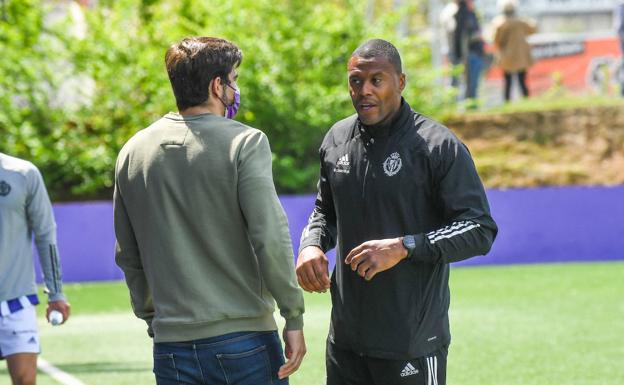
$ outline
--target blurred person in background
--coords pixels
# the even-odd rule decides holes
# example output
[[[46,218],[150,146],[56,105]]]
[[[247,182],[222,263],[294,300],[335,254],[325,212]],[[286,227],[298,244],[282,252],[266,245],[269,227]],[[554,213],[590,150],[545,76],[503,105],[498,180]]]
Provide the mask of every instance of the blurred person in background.
[[[450,334],[448,314],[450,296],[448,283],[450,263],[487,253],[497,233],[497,227],[491,216],[485,192],[468,150],[450,130],[439,123],[414,111],[402,96],[406,83],[399,53],[392,43],[374,38],[354,51],[347,64],[349,90],[356,113],[336,123],[326,135],[320,148],[320,176],[315,207],[302,234],[297,263],[297,276],[302,289],[311,292],[331,291],[332,308],[326,355],[327,385],[444,385]],[[330,280],[326,252],[337,246],[336,264]]]
[[[456,29],[456,24],[455,15],[458,9],[458,5],[456,0],[451,0],[445,5],[440,14],[439,19],[440,24],[445,32],[444,37],[444,45],[443,50],[446,55],[448,62],[454,67],[461,63],[455,56],[454,39],[454,33]],[[459,77],[453,73],[451,76],[451,86],[455,87],[459,87]]]
[[[624,1],[621,1],[616,8],[614,14],[614,21],[615,27],[619,40],[622,57],[620,64],[619,78],[621,95],[624,96]]]
[[[294,273],[293,255],[287,219],[276,193],[272,175],[272,156],[267,137],[263,132],[233,120],[240,105],[237,69],[242,60],[242,51],[228,40],[209,37],[192,37],[171,46],[166,52],[165,63],[179,112],[168,114],[133,136],[120,151],[115,170],[114,214],[116,240],[116,262],[124,272],[135,314],[147,323],[148,333],[154,339],[153,360],[157,385],[190,384],[286,385],[289,376],[297,370],[306,352],[303,330],[304,301]],[[273,314],[276,301],[285,322],[283,337],[285,344],[286,364]]]
[[[453,35],[453,42],[454,56],[459,62],[464,64],[465,91],[464,98],[473,100],[477,98],[477,91],[481,73],[483,69],[484,59],[484,42],[482,36],[480,24],[476,13],[473,0],[457,0],[458,8],[454,16],[455,22],[455,29]]]
[[[62,290],[61,268],[57,248],[56,225],[50,200],[42,177],[38,169],[30,162],[0,153],[0,359],[6,359],[9,373],[14,385],[31,385],[36,383],[37,357],[41,350],[37,326],[36,312],[34,306],[39,303],[32,252],[32,240],[33,234],[43,274],[48,301],[46,316],[49,320],[50,313],[55,310],[63,315],[63,323],[70,317],[70,306],[67,302]]]
[[[499,18],[494,30],[494,42],[497,52],[497,58],[498,64],[504,73],[504,97],[505,101],[509,101],[511,97],[511,90],[513,77],[517,77],[523,97],[529,97],[529,91],[526,80],[528,68],[533,64],[530,45],[527,41],[527,37],[536,32],[536,25],[532,22],[526,21],[516,16],[516,6],[514,0],[509,0],[504,2],[502,7],[503,15]]]

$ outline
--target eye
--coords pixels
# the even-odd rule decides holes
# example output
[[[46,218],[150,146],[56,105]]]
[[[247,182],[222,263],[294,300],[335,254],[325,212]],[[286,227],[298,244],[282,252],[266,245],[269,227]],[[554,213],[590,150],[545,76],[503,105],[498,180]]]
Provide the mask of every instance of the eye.
[[[372,83],[375,85],[379,85],[382,81],[382,79],[378,77],[374,77],[376,78],[373,78]]]
[[[350,78],[349,80],[350,84],[355,85],[353,86],[357,86],[361,84],[361,80],[358,78]]]

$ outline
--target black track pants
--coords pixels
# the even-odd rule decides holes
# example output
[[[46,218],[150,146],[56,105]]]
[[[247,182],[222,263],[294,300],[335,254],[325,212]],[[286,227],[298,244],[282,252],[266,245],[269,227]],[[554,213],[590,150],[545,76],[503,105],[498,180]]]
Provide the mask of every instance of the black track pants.
[[[446,385],[446,379],[447,347],[443,347],[427,356],[406,360],[390,360],[361,356],[351,351],[342,349],[328,342],[326,355],[327,385]]]

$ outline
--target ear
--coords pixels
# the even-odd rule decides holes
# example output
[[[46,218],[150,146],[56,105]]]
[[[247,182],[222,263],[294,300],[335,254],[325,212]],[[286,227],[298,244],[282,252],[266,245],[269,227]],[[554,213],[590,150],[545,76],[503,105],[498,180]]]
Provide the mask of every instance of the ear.
[[[406,83],[406,75],[403,73],[401,73],[399,77],[399,85],[401,92],[404,90]]]
[[[223,92],[223,86],[221,77],[217,76],[209,83],[209,89],[211,97],[213,95],[217,97],[217,98],[221,98],[221,96]]]

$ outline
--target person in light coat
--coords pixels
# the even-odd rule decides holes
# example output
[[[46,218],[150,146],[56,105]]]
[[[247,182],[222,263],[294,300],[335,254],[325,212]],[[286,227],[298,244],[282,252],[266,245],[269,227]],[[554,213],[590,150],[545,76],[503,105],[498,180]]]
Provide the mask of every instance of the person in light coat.
[[[531,55],[530,45],[527,41],[527,37],[536,32],[537,28],[533,22],[524,20],[516,16],[516,7],[514,1],[508,1],[503,6],[503,16],[495,29],[494,40],[497,51],[497,56],[498,64],[504,73],[505,84],[504,91],[504,97],[506,101],[510,101],[512,78],[517,75],[522,93],[524,97],[529,97],[529,92],[526,81],[526,75],[529,68],[533,63],[533,59]]]

